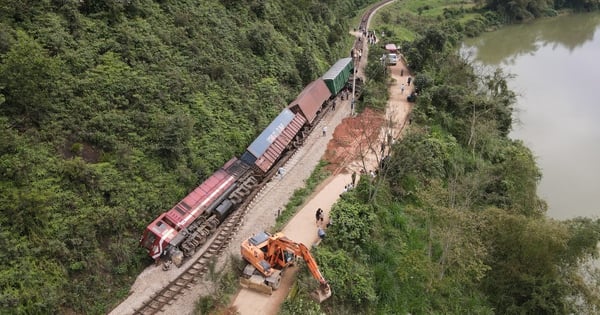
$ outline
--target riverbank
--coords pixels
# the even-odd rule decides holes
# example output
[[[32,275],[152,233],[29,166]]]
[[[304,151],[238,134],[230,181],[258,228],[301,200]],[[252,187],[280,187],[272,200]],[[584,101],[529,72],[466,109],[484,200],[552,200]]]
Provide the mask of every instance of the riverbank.
[[[464,50],[470,50],[475,62],[486,67],[500,67],[514,76],[507,82],[509,88],[518,92],[516,106],[516,119],[509,136],[514,139],[522,139],[533,151],[542,174],[538,190],[539,195],[548,202],[548,216],[558,219],[568,219],[580,216],[596,218],[600,215],[600,208],[595,198],[596,192],[600,190],[600,181],[595,174],[600,174],[600,167],[597,162],[600,158],[600,129],[598,122],[600,111],[596,105],[596,85],[600,80],[600,65],[596,61],[596,56],[600,54],[600,12],[567,16],[536,21],[527,25],[509,26],[496,32],[483,34],[479,37],[466,40]],[[558,75],[566,79],[560,80],[553,79]]]

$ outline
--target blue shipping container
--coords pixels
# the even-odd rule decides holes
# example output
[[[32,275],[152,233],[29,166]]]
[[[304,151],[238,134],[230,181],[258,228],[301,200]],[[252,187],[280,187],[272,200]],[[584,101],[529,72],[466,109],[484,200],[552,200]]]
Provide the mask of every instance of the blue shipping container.
[[[249,165],[253,165],[257,158],[261,157],[269,147],[278,137],[295,117],[295,114],[286,108],[278,115],[250,145],[240,159]]]

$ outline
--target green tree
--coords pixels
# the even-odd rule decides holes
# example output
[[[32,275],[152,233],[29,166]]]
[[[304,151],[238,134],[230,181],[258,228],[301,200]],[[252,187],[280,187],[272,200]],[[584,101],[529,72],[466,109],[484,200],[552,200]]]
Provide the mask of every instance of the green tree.
[[[483,239],[490,251],[490,255],[487,261],[491,268],[482,282],[483,287],[489,295],[490,299],[498,312],[503,313],[512,313],[519,312],[535,314],[543,313],[560,314],[570,313],[572,304],[567,301],[570,291],[566,280],[570,275],[562,269],[562,258],[568,247],[569,233],[565,226],[557,222],[546,219],[532,218],[517,214],[510,214],[500,210],[489,209],[484,214],[485,220],[483,234]]]
[[[61,63],[60,59],[50,57],[45,49],[40,46],[37,42],[23,31],[17,31],[17,41],[5,55],[0,66],[0,87],[5,100],[0,108],[0,112],[10,117],[21,124],[39,126],[48,120],[50,114],[60,109],[55,102],[59,92],[59,87]]]
[[[430,133],[415,132],[407,134],[403,140],[394,145],[393,149],[394,153],[389,163],[388,172],[390,181],[394,191],[402,195],[412,194],[429,182],[437,179],[446,178],[446,166],[456,145],[456,140],[450,136],[446,136],[437,131]]]
[[[369,242],[375,216],[371,207],[365,204],[359,204],[354,200],[343,199],[335,204],[330,213],[331,219],[334,224],[328,230],[328,238],[338,246],[351,252],[356,246],[363,245]]]
[[[487,189],[498,194],[499,198],[496,200],[489,200],[504,208],[522,214],[530,216],[540,216],[544,214],[546,210],[546,204],[539,199],[536,193],[538,183],[541,178],[541,174],[539,169],[536,165],[531,151],[523,145],[522,141],[513,141],[512,143],[503,148],[499,155],[499,161],[495,166],[493,172],[496,179]]]
[[[366,307],[371,303],[376,302],[377,298],[374,290],[372,281],[373,277],[371,269],[367,268],[356,262],[345,251],[339,250],[332,251],[324,248],[320,248],[316,251],[315,256],[324,275],[328,280],[334,294],[332,298],[336,300],[341,301],[345,304],[350,304],[359,307]]]

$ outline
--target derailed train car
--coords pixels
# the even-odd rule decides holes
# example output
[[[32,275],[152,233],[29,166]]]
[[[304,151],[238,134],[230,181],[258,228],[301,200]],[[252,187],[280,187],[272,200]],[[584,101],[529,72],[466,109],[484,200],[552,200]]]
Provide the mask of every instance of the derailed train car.
[[[332,94],[325,82],[321,77],[308,85],[297,97],[297,98],[288,105],[288,109],[295,113],[299,113],[306,119],[308,124],[312,125],[315,120],[323,110],[327,101],[329,100]]]
[[[158,260],[162,256],[172,256],[181,253],[186,256],[192,255],[196,247],[204,243],[213,230],[233,211],[235,206],[240,204],[254,186],[258,185],[258,180],[249,174],[249,166],[235,158],[233,158],[197,187],[171,209],[162,214],[146,227],[139,244],[148,250],[149,254],[153,259]]]
[[[332,95],[336,95],[345,87],[348,82],[349,78],[354,74],[354,63],[352,58],[342,58],[335,63],[322,77],[327,86],[332,94]]]
[[[288,109],[284,109],[258,137],[250,145],[240,159],[247,164],[256,168],[257,172],[265,175],[279,159],[285,151],[290,149],[290,143],[294,148],[300,145],[299,141],[296,138],[301,136],[300,131],[307,121],[299,112],[295,114]]]
[[[264,181],[270,177],[283,156],[292,152],[301,145],[313,126],[324,113],[330,99],[335,98],[345,85],[353,72],[353,63],[351,57],[338,60],[324,76],[308,85],[288,107],[283,110],[248,147],[240,159],[234,157],[168,211],[161,214],[147,226],[140,240],[140,245],[148,250],[149,255],[157,261],[163,257],[188,256],[194,253],[197,247],[205,243],[213,232],[227,217],[231,213],[236,210],[251,193]]]

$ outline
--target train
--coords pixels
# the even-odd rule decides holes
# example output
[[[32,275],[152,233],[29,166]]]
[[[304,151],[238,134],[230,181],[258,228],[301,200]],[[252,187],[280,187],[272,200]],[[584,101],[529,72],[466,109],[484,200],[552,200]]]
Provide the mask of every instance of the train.
[[[300,94],[264,129],[239,158],[233,157],[168,211],[162,213],[146,227],[140,239],[140,246],[148,250],[148,255],[158,263],[163,258],[170,260],[176,256],[175,264],[179,265],[184,258],[193,255],[197,248],[205,243],[211,235],[230,214],[238,209],[251,194],[272,177],[283,157],[292,153],[300,147],[334,100],[351,82],[355,74],[353,58],[342,58],[337,61],[326,73],[306,86]]]

